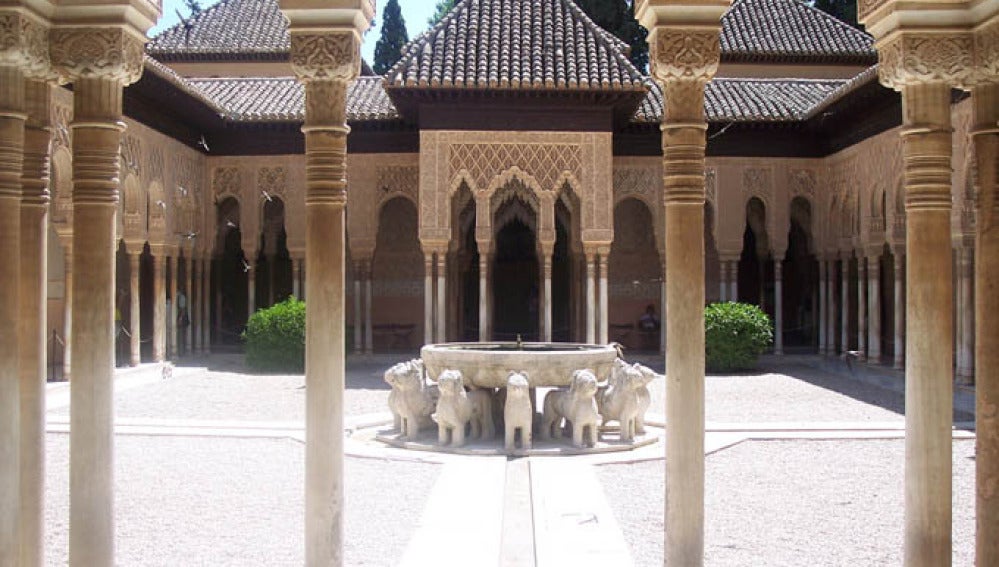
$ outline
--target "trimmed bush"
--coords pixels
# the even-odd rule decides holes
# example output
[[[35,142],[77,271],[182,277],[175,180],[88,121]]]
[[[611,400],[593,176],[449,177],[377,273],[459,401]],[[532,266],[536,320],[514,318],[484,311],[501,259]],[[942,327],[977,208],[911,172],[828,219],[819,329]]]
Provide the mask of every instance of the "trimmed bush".
[[[758,306],[742,303],[726,302],[709,305],[705,310],[705,346],[707,370],[713,372],[725,372],[754,369],[758,358],[773,342],[773,326],[768,316]]]
[[[257,311],[250,318],[243,336],[246,346],[246,363],[249,368],[267,372],[279,372],[300,373],[304,371],[305,361],[305,336],[306,308],[305,303],[291,296],[290,298],[269,308]]]

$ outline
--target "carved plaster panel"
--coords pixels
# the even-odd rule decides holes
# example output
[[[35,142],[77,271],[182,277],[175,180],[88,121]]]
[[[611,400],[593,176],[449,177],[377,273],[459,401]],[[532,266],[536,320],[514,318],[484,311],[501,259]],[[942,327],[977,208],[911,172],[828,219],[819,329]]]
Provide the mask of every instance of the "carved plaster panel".
[[[349,81],[360,74],[360,59],[359,46],[356,34],[350,30],[346,32],[318,33],[300,33],[296,32],[291,34],[291,64],[296,75],[303,80]]]
[[[280,166],[276,167],[261,167],[257,173],[257,185],[262,197],[267,198],[267,196],[277,196],[284,200],[287,192],[287,172],[285,168]]]
[[[49,32],[46,27],[34,19],[24,14],[15,12],[0,13],[0,64],[19,67],[27,76],[42,79],[49,78],[50,70],[49,47]]]
[[[890,88],[899,89],[906,84],[931,83],[944,83],[956,86],[966,84],[974,68],[973,57],[974,44],[972,34],[965,32],[952,31],[944,33],[918,33],[902,32],[879,47],[879,76],[882,84]]]
[[[68,81],[81,78],[102,78],[120,81],[124,85],[132,84],[140,78],[143,68],[144,40],[126,29],[120,28],[98,28],[57,28],[51,31],[51,55],[53,65],[64,79]]]

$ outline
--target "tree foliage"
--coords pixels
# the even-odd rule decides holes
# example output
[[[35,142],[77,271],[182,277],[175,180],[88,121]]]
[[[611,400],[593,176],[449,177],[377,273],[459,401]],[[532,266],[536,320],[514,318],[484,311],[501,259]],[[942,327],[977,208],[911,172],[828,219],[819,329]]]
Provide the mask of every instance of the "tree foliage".
[[[243,336],[246,346],[246,365],[253,369],[266,372],[291,372],[296,373],[304,371],[305,355],[305,303],[294,298],[290,298],[269,308],[256,311],[250,318]]]
[[[709,371],[722,372],[753,369],[757,359],[773,342],[773,327],[769,318],[759,307],[750,304],[728,302],[709,305],[705,310],[705,344],[706,366]]]
[[[432,27],[445,17],[455,6],[459,0],[438,0],[435,12],[428,21],[430,27]]]
[[[620,39],[630,47],[630,60],[639,70],[644,72],[647,68],[649,60],[647,39],[648,31],[638,23],[634,15],[634,0],[577,0],[578,5],[593,21],[604,29]]]
[[[373,69],[378,75],[383,75],[400,59],[403,48],[409,40],[404,19],[402,15],[398,0],[387,0],[383,12],[383,23],[380,37],[376,44],[375,48]]]
[[[813,6],[854,27],[858,28],[862,27],[858,24],[857,4],[856,0],[813,0]]]

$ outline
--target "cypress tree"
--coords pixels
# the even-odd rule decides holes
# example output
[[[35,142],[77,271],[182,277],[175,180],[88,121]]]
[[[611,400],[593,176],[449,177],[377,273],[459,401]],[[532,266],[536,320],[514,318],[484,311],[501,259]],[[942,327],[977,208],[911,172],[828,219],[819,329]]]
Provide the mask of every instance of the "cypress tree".
[[[577,0],[578,6],[598,25],[627,44],[631,49],[630,60],[639,70],[644,72],[647,68],[648,60],[647,30],[639,24],[634,15],[634,0]]]
[[[374,62],[373,69],[378,75],[383,75],[400,59],[402,50],[409,40],[404,19],[402,15],[398,0],[388,0],[383,11],[383,22],[381,35],[375,46]]]
[[[438,0],[435,12],[428,21],[429,26],[432,27],[438,23],[442,19],[454,8],[458,0]]]

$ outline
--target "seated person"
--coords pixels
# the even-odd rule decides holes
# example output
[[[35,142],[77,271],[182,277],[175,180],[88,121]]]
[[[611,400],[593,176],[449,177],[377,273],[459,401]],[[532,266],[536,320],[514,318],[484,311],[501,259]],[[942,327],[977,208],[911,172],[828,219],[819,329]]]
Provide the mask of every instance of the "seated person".
[[[655,331],[659,329],[659,321],[655,313],[654,306],[650,304],[647,307],[643,315],[639,319],[639,329],[643,331]]]

